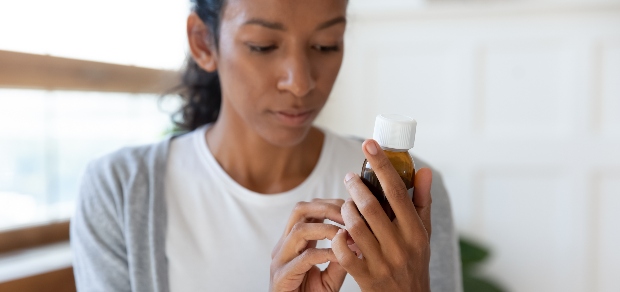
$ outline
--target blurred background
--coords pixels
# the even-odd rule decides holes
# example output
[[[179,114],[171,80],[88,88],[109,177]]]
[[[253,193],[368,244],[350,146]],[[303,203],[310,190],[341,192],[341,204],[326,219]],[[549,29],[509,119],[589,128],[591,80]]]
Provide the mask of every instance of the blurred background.
[[[620,291],[620,80],[620,0],[576,0],[352,0],[350,10],[345,61],[331,99],[316,123],[340,134],[371,137],[375,115],[386,112],[408,114],[418,119],[418,133],[413,154],[433,165],[442,175],[451,197],[458,233],[469,242],[464,249],[476,264],[474,273],[505,291]],[[161,98],[161,94],[177,84],[177,73],[186,58],[185,19],[189,10],[189,0],[110,0],[102,2],[70,0],[0,1],[0,6],[0,283],[0,291],[25,291],[43,283],[54,283],[52,291],[71,291],[71,257],[66,230],[82,172],[89,160],[118,148],[161,140],[172,128],[169,116],[180,103],[174,96]],[[481,286],[468,286],[470,291],[486,291]]]

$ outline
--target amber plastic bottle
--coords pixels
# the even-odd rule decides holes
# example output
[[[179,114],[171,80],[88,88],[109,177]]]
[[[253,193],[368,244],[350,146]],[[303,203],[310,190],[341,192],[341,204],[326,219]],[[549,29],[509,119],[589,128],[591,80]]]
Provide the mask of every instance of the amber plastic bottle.
[[[373,138],[381,147],[395,169],[403,181],[408,191],[411,199],[413,192],[413,181],[415,173],[415,169],[414,162],[408,151],[414,146],[417,122],[413,119],[407,116],[392,114],[382,114],[377,117],[374,130]],[[361,173],[361,179],[377,199],[390,220],[394,220],[395,215],[385,195],[378,178],[369,162],[365,159]]]

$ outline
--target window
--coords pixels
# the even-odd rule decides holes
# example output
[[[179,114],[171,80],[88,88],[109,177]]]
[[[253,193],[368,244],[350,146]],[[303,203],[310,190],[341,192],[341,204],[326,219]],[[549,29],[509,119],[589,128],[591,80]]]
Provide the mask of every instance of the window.
[[[148,82],[159,82],[151,75],[162,71],[168,80],[159,89],[170,87],[170,72],[181,67],[186,56],[185,19],[189,10],[189,1],[165,0],[113,0],[102,2],[71,0],[35,1],[5,1],[0,3],[0,106],[0,230],[69,218],[73,211],[75,199],[82,173],[88,161],[122,147],[155,142],[162,139],[171,126],[169,115],[178,107],[179,101],[174,97],[160,98],[161,89],[135,90],[128,87],[131,82],[118,77],[118,71],[128,75],[146,74]],[[15,61],[11,52],[33,53]],[[65,78],[54,78],[58,68]],[[40,65],[52,70],[41,73]],[[15,62],[7,66],[7,58]],[[44,55],[58,56],[63,58],[44,57]],[[140,69],[132,66],[157,69]],[[81,60],[89,60],[101,62],[95,63]],[[22,72],[21,68],[31,68]]]
[[[120,147],[153,142],[162,138],[171,125],[168,113],[175,107],[176,100],[168,98],[158,102],[158,95],[141,94],[54,91],[0,89],[0,165],[0,229],[19,225],[69,217],[73,209],[73,201],[77,192],[80,177],[88,161]]]

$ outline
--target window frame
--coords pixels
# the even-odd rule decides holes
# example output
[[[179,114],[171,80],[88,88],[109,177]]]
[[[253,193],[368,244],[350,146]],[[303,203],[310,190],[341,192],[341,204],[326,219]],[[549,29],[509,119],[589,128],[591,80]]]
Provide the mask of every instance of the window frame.
[[[174,71],[90,61],[9,51],[0,50],[0,88],[82,91],[138,93],[164,94],[180,84],[180,76],[178,72]]]
[[[70,221],[68,220],[61,221],[23,227],[18,227],[11,229],[0,231],[0,254],[7,253],[22,249],[33,248],[40,246],[61,242],[69,240],[69,235]]]

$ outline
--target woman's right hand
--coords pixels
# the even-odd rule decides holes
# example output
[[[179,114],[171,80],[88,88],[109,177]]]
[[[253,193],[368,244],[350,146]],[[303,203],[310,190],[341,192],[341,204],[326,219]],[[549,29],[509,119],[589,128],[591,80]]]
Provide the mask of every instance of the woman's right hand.
[[[431,212],[432,196],[431,198],[432,173],[430,169],[422,168],[415,174],[413,200],[409,197],[406,185],[395,170],[390,161],[374,140],[367,140],[364,144],[364,154],[373,167],[388,200],[396,216],[395,221],[390,220],[377,200],[358,175],[350,173],[345,176],[345,185],[351,196],[343,205],[341,213],[344,219],[347,230],[339,233],[332,241],[332,247],[341,264],[351,275],[359,285],[362,291],[409,291],[426,292],[430,291],[429,262],[430,264]],[[353,252],[348,245],[348,233],[352,237],[362,256]]]
[[[332,240],[340,228],[334,225],[323,223],[325,219],[344,224],[340,211],[345,200],[335,199],[315,199],[311,202],[300,202],[295,206],[287,224],[285,231],[272,252],[270,291],[339,291],[347,273],[338,263],[334,254],[330,248],[322,249],[316,248],[317,240],[327,239]],[[330,264],[323,272],[316,265],[330,261]]]

